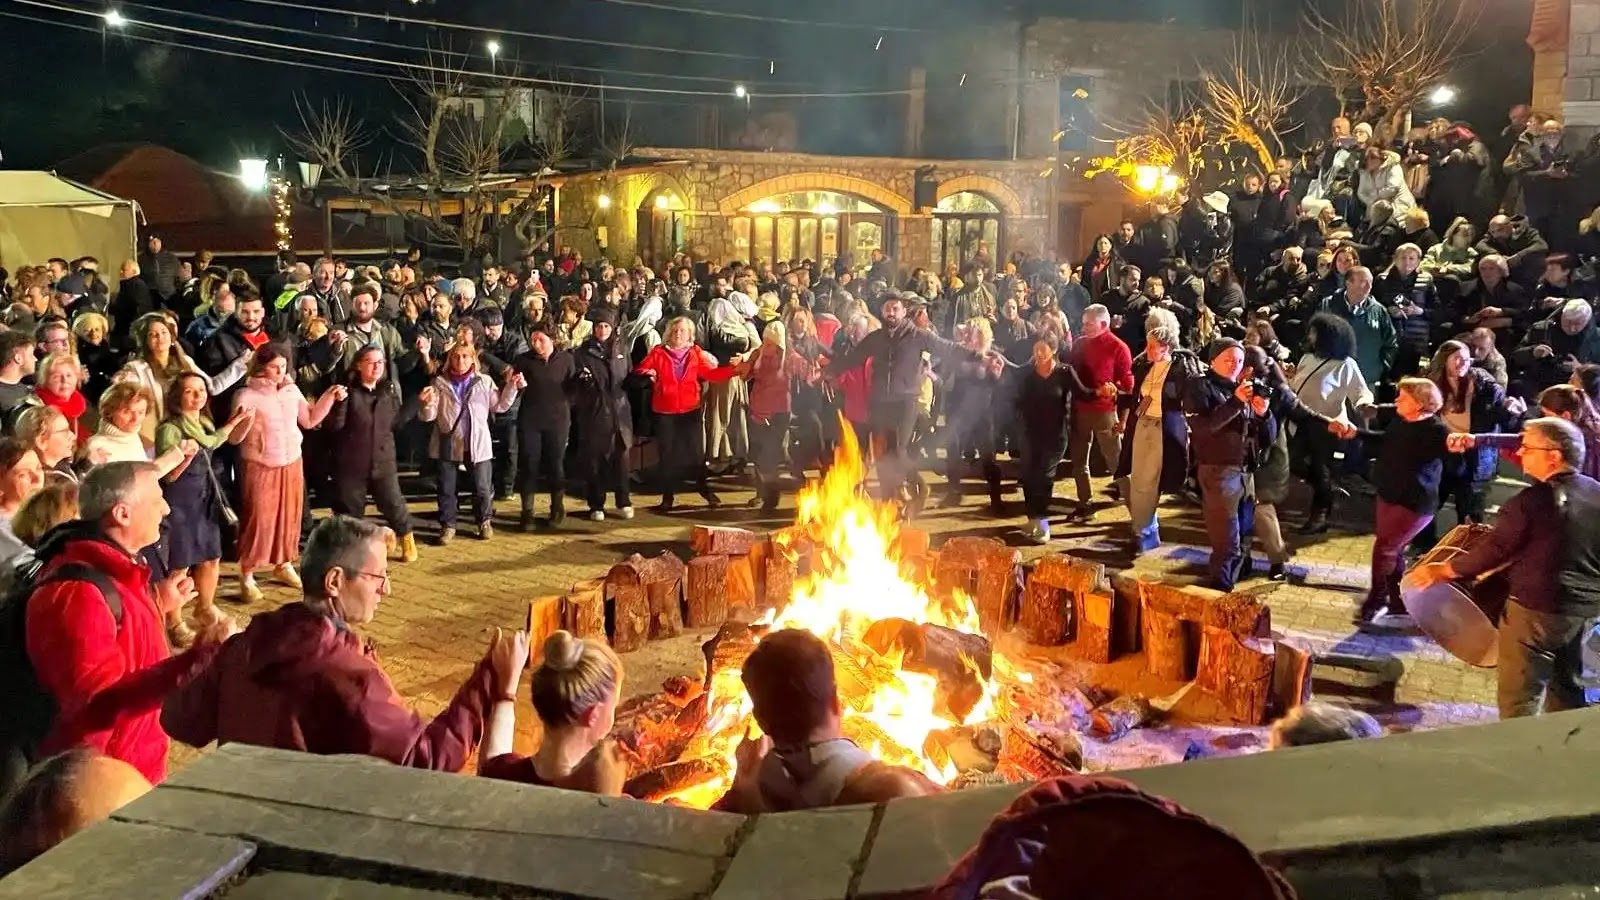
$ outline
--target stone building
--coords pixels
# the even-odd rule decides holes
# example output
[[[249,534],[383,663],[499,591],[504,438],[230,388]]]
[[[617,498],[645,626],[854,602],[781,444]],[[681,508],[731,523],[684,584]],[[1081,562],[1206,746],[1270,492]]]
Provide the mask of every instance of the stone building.
[[[1229,51],[1236,33],[1178,24],[1043,19],[988,29],[980,41],[969,34],[940,35],[929,48],[926,67],[912,70],[900,111],[904,136],[897,156],[851,157],[801,152],[656,147],[637,150],[624,168],[569,176],[561,181],[558,242],[617,261],[658,263],[679,250],[712,261],[849,258],[861,265],[875,248],[894,258],[902,271],[964,264],[983,248],[996,261],[1018,251],[1064,259],[1081,257],[1094,234],[1113,231],[1123,218],[1138,215],[1141,200],[1112,178],[1084,179],[1077,162],[1104,153],[1117,126],[1130,124],[1145,104],[1166,104],[1179,86],[1196,78],[1200,65]],[[762,113],[772,132],[782,134],[781,113]]]
[[[1533,107],[1541,112],[1562,117],[1572,133],[1585,140],[1600,130],[1600,0],[1536,0],[1528,42],[1534,51]]]

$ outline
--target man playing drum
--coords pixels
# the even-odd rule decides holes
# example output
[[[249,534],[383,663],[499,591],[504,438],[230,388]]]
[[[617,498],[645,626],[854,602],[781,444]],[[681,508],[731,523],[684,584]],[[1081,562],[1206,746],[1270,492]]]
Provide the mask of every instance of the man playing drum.
[[[1519,453],[1525,473],[1536,482],[1507,502],[1495,519],[1491,536],[1454,560],[1422,566],[1408,579],[1421,588],[1443,581],[1475,577],[1507,565],[1512,595],[1500,627],[1498,654],[1498,705],[1501,718],[1535,715],[1543,709],[1552,712],[1585,707],[1580,650],[1594,618],[1600,615],[1600,482],[1579,473],[1585,457],[1584,437],[1576,427],[1561,418],[1540,418],[1525,423]]]

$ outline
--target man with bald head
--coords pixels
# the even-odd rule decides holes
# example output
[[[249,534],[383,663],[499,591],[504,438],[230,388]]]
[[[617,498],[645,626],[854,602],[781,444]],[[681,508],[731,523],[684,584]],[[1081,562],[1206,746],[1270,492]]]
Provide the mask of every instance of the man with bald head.
[[[1495,254],[1505,257],[1510,271],[1510,280],[1530,291],[1534,288],[1543,272],[1544,262],[1550,248],[1544,236],[1525,216],[1509,216],[1502,214],[1491,219],[1486,233],[1476,246],[1479,257]]]

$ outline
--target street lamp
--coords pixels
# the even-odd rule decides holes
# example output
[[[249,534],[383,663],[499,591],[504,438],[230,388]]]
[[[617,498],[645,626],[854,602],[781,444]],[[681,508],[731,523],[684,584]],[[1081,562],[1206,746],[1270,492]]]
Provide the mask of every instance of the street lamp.
[[[493,58],[497,57],[501,49],[500,43],[496,40],[491,39],[487,43],[486,48],[492,59]]]
[[[1445,106],[1451,104],[1457,99],[1458,93],[1454,87],[1447,85],[1439,85],[1430,93],[1430,101],[1435,106]]]
[[[746,86],[742,84],[736,84],[733,91],[735,97],[741,99],[747,99],[748,93]]]
[[[109,9],[102,15],[101,42],[101,112],[103,117],[107,114],[108,106],[107,44],[108,40],[108,29],[115,28],[119,29],[127,25],[127,20],[117,9]]]
[[[268,170],[268,160],[259,158],[240,158],[239,163],[239,179],[246,189],[252,192],[259,192],[265,189],[269,183]]]
[[[119,28],[128,23],[126,19],[117,9],[111,9],[104,13],[103,17],[105,25],[115,28]]]
[[[597,205],[600,210],[608,210],[612,205],[612,199],[609,194],[601,193],[597,199]]]

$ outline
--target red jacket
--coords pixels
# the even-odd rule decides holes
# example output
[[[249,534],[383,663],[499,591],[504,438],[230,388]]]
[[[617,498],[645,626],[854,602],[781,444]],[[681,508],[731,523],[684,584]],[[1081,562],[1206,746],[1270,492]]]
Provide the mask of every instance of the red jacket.
[[[703,351],[696,345],[691,346],[684,374],[680,379],[675,373],[674,365],[663,344],[650,350],[635,371],[639,375],[651,370],[656,373],[651,393],[651,409],[658,414],[680,414],[694,411],[701,406],[701,382],[725,382],[734,376],[734,369],[730,366],[719,367],[706,364]]]
[[[246,630],[225,643],[210,666],[198,678],[168,696],[160,721],[174,738],[199,748],[214,740],[326,754],[363,754],[411,767],[455,772],[462,768],[482,737],[485,712],[491,700],[492,672],[482,661],[441,714],[427,722],[404,705],[374,656],[350,630],[297,601],[254,617]]]
[[[55,567],[70,561],[100,568],[119,586],[123,612],[120,629],[100,591],[87,582],[67,582],[45,585],[30,597],[26,611],[26,651],[42,685],[60,707],[53,727],[38,749],[42,757],[78,746],[92,747],[132,765],[154,784],[165,777],[169,740],[160,723],[160,707],[166,693],[193,677],[218,648],[198,648],[170,657],[164,625],[150,589],[148,568],[121,548],[98,536],[91,525],[72,531],[61,551],[50,556],[38,578],[43,581]]]

